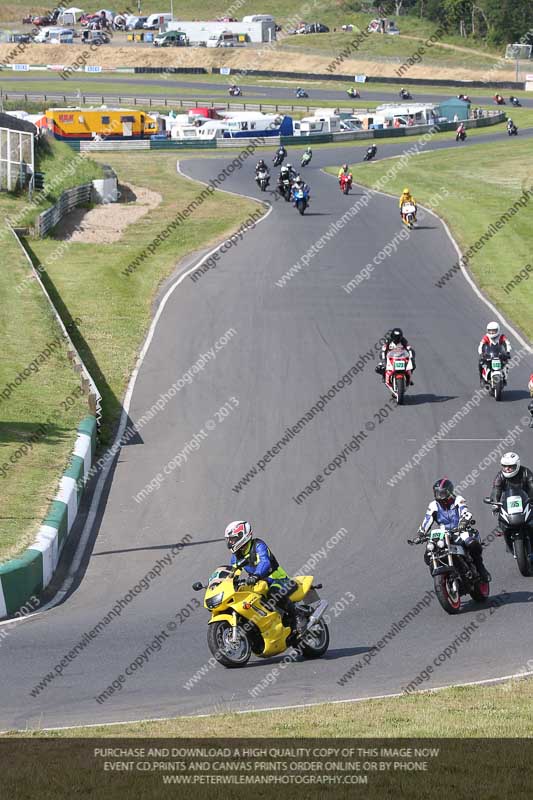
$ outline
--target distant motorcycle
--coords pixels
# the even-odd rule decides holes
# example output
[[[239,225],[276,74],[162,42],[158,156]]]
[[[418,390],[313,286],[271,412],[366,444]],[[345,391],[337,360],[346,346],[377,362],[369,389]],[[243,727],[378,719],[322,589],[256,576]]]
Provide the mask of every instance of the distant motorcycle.
[[[521,490],[513,487],[508,487],[503,491],[500,502],[492,503],[490,498],[484,498],[485,503],[497,506],[499,511],[499,520],[505,539],[507,551],[513,555],[517,562],[518,569],[523,576],[528,577],[533,574],[533,511],[527,494]]]
[[[416,207],[413,203],[409,202],[402,203],[401,211],[402,221],[406,224],[409,229],[413,229],[414,225],[416,221]]]
[[[274,167],[280,166],[283,162],[286,156],[286,152],[283,152],[277,151],[274,157],[273,162]]]
[[[471,102],[470,98],[468,95],[460,94],[456,97],[458,97],[458,99],[462,100],[465,102]]]
[[[242,90],[238,87],[230,87],[228,90],[229,95],[234,97],[238,97],[242,96]]]
[[[465,141],[467,137],[467,135],[465,130],[461,130],[456,132],[456,142],[461,141]]]
[[[347,93],[350,98],[355,99],[360,98],[360,94],[359,91],[353,88],[347,89]]]
[[[368,161],[372,160],[375,156],[377,152],[377,146],[373,145],[367,149],[363,161]]]
[[[386,365],[376,367],[376,370],[381,374],[385,373],[385,384],[392,394],[398,405],[402,405],[404,401],[405,392],[411,384],[413,364],[411,354],[408,350],[402,347],[388,349],[386,357]]]
[[[509,136],[515,135],[515,137],[518,133],[518,129],[517,127],[513,122],[513,124],[507,126],[507,132]]]
[[[409,544],[426,543],[426,549],[424,557],[425,563],[429,566],[434,583],[435,594],[442,608],[449,614],[458,614],[461,608],[461,595],[469,594],[475,602],[487,600],[490,590],[490,584],[482,581],[474,563],[463,541],[463,537],[467,538],[475,532],[473,528],[474,520],[467,522],[460,523],[459,527],[449,530],[442,526],[434,528],[426,535],[420,536],[418,540],[408,540]]]
[[[497,94],[493,98],[497,105],[505,105],[505,101],[503,97],[499,94]]]
[[[307,92],[302,89],[297,89],[295,92],[296,97],[299,98],[308,98],[309,96]]]
[[[403,100],[411,100],[412,96],[410,92],[406,90],[401,90],[399,94],[400,98]]]
[[[509,102],[514,106],[517,107],[521,107],[522,104],[521,103],[518,98],[514,96],[510,96],[509,98]]]
[[[264,192],[268,186],[270,179],[269,173],[265,170],[259,170],[256,175],[256,181],[260,189]]]
[[[493,395],[496,401],[501,401],[504,387],[506,384],[506,362],[509,357],[506,351],[503,350],[500,345],[483,345],[482,356],[483,360],[481,370],[481,377],[486,387],[490,389],[490,394]]]
[[[307,166],[310,162],[312,158],[312,153],[307,152],[303,154],[301,161],[301,167],[303,167]]]
[[[278,184],[278,191],[281,196],[283,196],[286,201],[289,202],[291,198],[291,182],[289,178],[287,178],[282,180],[280,184]]]
[[[341,192],[346,195],[348,194],[352,186],[352,182],[353,178],[351,173],[342,173],[339,182]]]

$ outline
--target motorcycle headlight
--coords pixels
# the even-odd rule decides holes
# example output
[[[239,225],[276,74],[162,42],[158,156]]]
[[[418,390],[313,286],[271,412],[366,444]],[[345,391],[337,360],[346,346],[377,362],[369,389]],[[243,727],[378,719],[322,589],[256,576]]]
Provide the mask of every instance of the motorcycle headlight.
[[[430,542],[427,545],[427,550],[429,551],[433,551],[435,547],[434,543]]]
[[[224,594],[225,593],[221,592],[217,594],[206,600],[206,604],[207,608],[212,609],[219,605],[222,602]]]
[[[437,543],[437,546],[440,548],[444,548],[446,545],[446,543],[444,539],[440,539]]]

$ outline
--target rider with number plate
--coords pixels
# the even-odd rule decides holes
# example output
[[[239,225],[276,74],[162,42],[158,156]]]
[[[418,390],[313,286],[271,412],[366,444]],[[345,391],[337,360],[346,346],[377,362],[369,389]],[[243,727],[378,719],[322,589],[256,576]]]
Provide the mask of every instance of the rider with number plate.
[[[502,457],[500,462],[501,468],[497,474],[493,482],[493,486],[490,498],[491,502],[495,504],[500,502],[503,491],[508,488],[512,488],[523,491],[528,495],[530,501],[533,505],[533,472],[527,467],[521,465],[520,458],[518,454],[514,452],[507,452]],[[500,509],[494,504],[492,511],[496,512]]]
[[[305,621],[297,614],[295,604],[289,599],[289,595],[297,588],[297,584],[293,581],[279,564],[276,558],[263,540],[253,537],[252,527],[249,522],[242,520],[230,523],[225,529],[225,538],[228,549],[232,551],[231,562],[232,566],[239,562],[243,569],[242,575],[247,586],[253,586],[258,580],[265,580],[269,586],[268,598],[272,599],[279,608],[288,615],[291,628],[299,633],[305,629]]]
[[[483,387],[482,370],[483,364],[486,358],[487,349],[493,346],[499,346],[503,363],[510,357],[511,346],[506,336],[500,332],[500,327],[497,322],[493,321],[488,323],[485,334],[482,338],[478,347],[479,361],[478,366],[480,383]]]
[[[418,545],[422,540],[424,536],[428,533],[434,523],[443,526],[448,530],[456,528],[462,523],[473,523],[472,515],[468,509],[465,499],[461,496],[455,494],[452,481],[445,477],[435,482],[433,486],[434,500],[430,502],[423,521],[418,531],[419,538],[414,540]],[[463,545],[468,551],[483,582],[490,582],[490,576],[483,563],[481,539],[478,532],[470,529],[462,532],[459,536]]]
[[[385,381],[386,363],[388,351],[392,349],[402,347],[408,351],[411,359],[413,373],[416,368],[415,357],[415,352],[404,336],[401,328],[397,327],[387,332],[384,338],[385,340],[382,346],[380,356],[380,361],[374,370],[382,376],[383,381]],[[414,383],[411,376],[411,385],[414,385]]]
[[[416,222],[416,211],[417,213],[416,201],[412,194],[410,193],[410,189],[406,187],[403,191],[400,197],[399,202],[399,206],[401,213],[402,219],[406,220],[402,208],[404,203],[410,203],[415,206],[414,219]]]

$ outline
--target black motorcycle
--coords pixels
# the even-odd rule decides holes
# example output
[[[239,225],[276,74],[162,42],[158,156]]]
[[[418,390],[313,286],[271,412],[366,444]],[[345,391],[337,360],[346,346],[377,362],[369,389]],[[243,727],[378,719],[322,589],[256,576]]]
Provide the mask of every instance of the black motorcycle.
[[[460,524],[457,528],[448,530],[443,526],[435,527],[425,535],[421,535],[415,540],[408,540],[409,544],[426,543],[424,559],[429,568],[434,581],[434,586],[437,598],[443,609],[450,614],[458,614],[461,608],[461,596],[468,594],[474,600],[480,602],[488,598],[490,590],[489,583],[482,581],[472,558],[461,537],[477,533],[473,527],[475,519]]]
[[[289,178],[285,178],[278,185],[278,192],[288,203],[291,199],[291,182]]]
[[[286,153],[282,152],[280,154],[279,150],[275,155],[273,161],[274,168],[275,167],[280,166],[283,162],[286,156]]]
[[[365,154],[363,161],[368,161],[372,160],[375,156],[377,152],[377,146],[373,145],[372,146],[368,148]]]
[[[506,373],[506,364],[509,359],[509,355],[500,344],[483,345],[481,357],[481,377],[485,386],[498,402],[502,400],[503,390],[507,382]]]
[[[521,107],[522,104],[521,103],[518,98],[514,97],[515,96],[510,96],[509,101],[514,107]]]
[[[509,136],[515,135],[515,137],[518,133],[517,125],[513,124],[507,127],[507,132]]]
[[[498,519],[502,530],[507,550],[516,560],[521,575],[528,577],[533,574],[533,514],[528,495],[521,490],[513,487],[506,487],[502,493],[500,502],[493,504],[490,498],[484,498],[484,502],[498,507],[499,511]]]
[[[405,90],[401,90],[403,91],[400,91],[399,95],[402,100],[411,100],[412,98],[412,96],[410,92]]]

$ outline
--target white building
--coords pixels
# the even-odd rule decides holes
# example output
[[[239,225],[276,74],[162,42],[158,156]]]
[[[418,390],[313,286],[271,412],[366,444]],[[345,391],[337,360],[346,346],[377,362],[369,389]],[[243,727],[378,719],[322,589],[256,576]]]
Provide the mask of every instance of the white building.
[[[176,30],[183,31],[191,43],[212,42],[222,41],[223,34],[233,34],[234,39],[238,41],[239,37],[243,37],[241,41],[259,43],[272,41],[276,39],[275,23],[273,18],[247,22],[243,21],[239,22],[193,21],[174,20],[167,23],[166,30]]]

